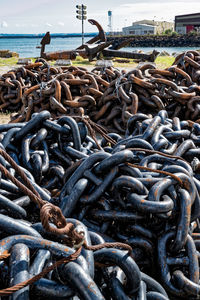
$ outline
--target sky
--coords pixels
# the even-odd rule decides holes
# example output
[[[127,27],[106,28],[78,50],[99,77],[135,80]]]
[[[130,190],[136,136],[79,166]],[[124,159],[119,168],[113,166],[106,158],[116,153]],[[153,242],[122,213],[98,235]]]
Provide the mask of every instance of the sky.
[[[200,0],[178,0],[174,1],[168,0],[124,0],[85,0],[78,2],[76,1],[64,0],[0,0],[0,33],[42,33],[49,31],[52,33],[74,33],[81,32],[81,21],[76,18],[76,4],[83,4],[87,6],[87,19],[92,18],[96,20],[101,24],[105,31],[108,31],[108,10],[112,10],[112,25],[113,31],[121,31],[122,27],[129,26],[135,21],[146,19],[158,21],[169,21],[173,22],[176,15],[195,13],[200,13]],[[84,22],[85,32],[97,32],[96,28],[86,21]]]

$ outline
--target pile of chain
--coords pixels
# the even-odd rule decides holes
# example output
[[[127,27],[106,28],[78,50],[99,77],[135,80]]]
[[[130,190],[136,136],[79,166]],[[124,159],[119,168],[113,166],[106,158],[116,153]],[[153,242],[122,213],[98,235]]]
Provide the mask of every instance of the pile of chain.
[[[146,63],[128,72],[112,68],[95,68],[91,72],[84,68],[73,67],[75,66],[55,68],[49,65],[42,58],[34,64],[19,68],[2,75],[0,79],[0,109],[10,111],[16,111],[19,113],[14,116],[12,122],[29,121],[33,112],[40,112],[43,110],[50,110],[53,118],[55,118],[61,115],[77,115],[79,108],[83,108],[85,115],[89,115],[92,120],[105,127],[111,132],[113,131],[124,134],[126,127],[127,120],[137,112],[148,113],[154,116],[162,109],[166,109],[170,117],[178,117],[182,119],[198,121],[200,113],[200,54],[196,51],[188,51],[178,56],[172,66],[164,70],[157,69],[153,63]]]
[[[200,124],[189,121],[182,121],[177,117],[171,119],[165,110],[161,110],[154,118],[138,112],[128,120],[125,138],[115,133],[106,134],[102,131],[103,138],[94,136],[94,130],[101,129],[82,114],[76,121],[69,116],[61,117],[53,121],[48,111],[33,114],[30,122],[4,124],[0,126],[1,155],[0,210],[0,256],[1,260],[0,288],[3,289],[28,280],[28,285],[15,293],[15,298],[20,295],[26,299],[37,295],[37,299],[67,299],[76,295],[81,299],[170,299],[198,299],[200,294],[199,275],[199,258],[200,236],[199,218],[200,212],[200,163],[198,159],[200,152]],[[26,183],[28,190],[35,191],[34,196],[19,184],[25,179],[7,156],[12,158],[28,179]],[[106,242],[111,246],[116,242],[121,249],[125,243],[132,247],[131,256],[124,250],[105,248]],[[40,274],[39,280],[30,286],[30,277]],[[59,258],[63,258],[61,266],[54,264]],[[71,257],[78,248],[81,253]],[[62,229],[67,226],[67,231]]]

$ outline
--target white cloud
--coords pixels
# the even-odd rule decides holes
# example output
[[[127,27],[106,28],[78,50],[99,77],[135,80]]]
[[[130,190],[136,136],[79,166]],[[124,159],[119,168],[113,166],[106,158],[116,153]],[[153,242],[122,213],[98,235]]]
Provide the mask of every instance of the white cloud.
[[[64,26],[65,25],[64,22],[60,22],[62,21],[58,22],[59,27],[60,26]]]
[[[151,4],[156,4],[156,6],[158,2],[159,4],[159,6],[164,4],[167,2],[164,0],[134,0],[134,3],[132,2],[128,3],[124,3],[119,6],[123,7],[122,6],[126,7],[130,7],[135,5],[135,4],[139,4],[143,3],[149,6],[153,5]],[[184,4],[183,3],[189,4],[188,1],[189,0],[168,0],[167,3],[172,2],[170,3],[174,6],[178,3]],[[190,2],[199,3],[199,0],[193,0]]]
[[[165,1],[161,1],[157,2],[158,0],[151,1],[145,0],[141,0],[139,1],[137,0],[133,3],[124,3],[118,6],[113,9],[113,18],[119,16],[123,19],[124,18],[130,18],[132,22],[137,20],[146,19],[152,19],[159,20],[161,19],[167,21],[173,21],[176,14],[177,15],[194,13],[197,11],[196,7],[197,1],[195,0],[188,1],[184,0],[177,0],[172,2],[171,0]]]
[[[27,27],[27,24],[22,23],[18,24],[20,23],[16,23],[15,26],[16,27],[18,28]]]
[[[1,27],[4,28],[8,27],[8,25],[6,21],[4,21],[1,23]]]
[[[45,25],[49,27],[52,27],[53,25],[47,22]]]

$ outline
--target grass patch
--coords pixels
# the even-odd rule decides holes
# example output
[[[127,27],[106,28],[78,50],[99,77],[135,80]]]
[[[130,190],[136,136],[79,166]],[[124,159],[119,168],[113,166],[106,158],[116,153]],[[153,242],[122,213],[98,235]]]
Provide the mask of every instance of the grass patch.
[[[175,59],[173,56],[158,56],[155,61],[156,65],[158,69],[164,69],[170,67],[173,63]]]
[[[77,60],[77,59],[73,61],[72,62],[73,65],[76,66],[82,66],[93,65],[94,66],[96,62],[95,61],[89,62],[89,60],[87,59],[83,59],[82,57],[82,60]]]
[[[163,69],[167,68],[173,64],[175,58],[171,56],[158,56],[155,61],[156,65],[158,69]],[[96,60],[95,60],[91,62],[90,63],[88,59],[85,59],[79,56],[77,56],[76,60],[73,60],[72,63],[75,66],[82,66],[87,67],[87,65],[90,66],[95,66],[96,62]],[[17,57],[13,57],[11,58],[0,58],[0,67],[3,66],[11,66],[18,67],[17,63],[18,59]],[[114,63],[114,67],[119,68],[117,67],[124,68],[134,68],[139,64],[132,59],[129,59],[130,62],[124,63],[116,62],[112,62]],[[55,61],[50,61],[48,62],[50,65],[54,65],[55,63]],[[34,64],[36,58],[30,58]]]
[[[13,57],[9,58],[0,58],[0,66],[4,66],[15,65],[17,63],[18,59],[17,57]]]
[[[19,59],[18,57],[12,57],[10,58],[0,58],[0,66],[17,66],[17,63]],[[31,59],[33,63],[35,62],[36,58],[28,58]]]
[[[158,69],[163,69],[167,68],[171,66],[175,59],[174,57],[170,56],[158,56],[155,61],[156,65]],[[135,62],[133,59],[129,59],[130,62],[124,63],[116,62],[114,61],[113,63],[116,68],[120,67],[121,68],[133,68],[137,67],[138,63],[139,62]],[[71,62],[76,66],[81,66],[94,65],[95,67],[96,61],[89,62],[88,59],[84,59],[81,57],[80,57],[81,59],[80,60],[78,56],[77,59]]]
[[[77,56],[76,59],[77,63],[79,60],[80,62],[84,60],[84,58],[80,56]]]

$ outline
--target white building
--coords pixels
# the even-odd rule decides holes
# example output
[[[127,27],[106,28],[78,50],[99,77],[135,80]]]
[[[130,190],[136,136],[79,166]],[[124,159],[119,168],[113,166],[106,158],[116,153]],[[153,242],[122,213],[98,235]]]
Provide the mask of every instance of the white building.
[[[122,28],[123,34],[124,35],[146,35],[151,34],[149,35],[156,34],[156,26],[152,25],[142,24],[134,24],[134,23],[130,26]]]

